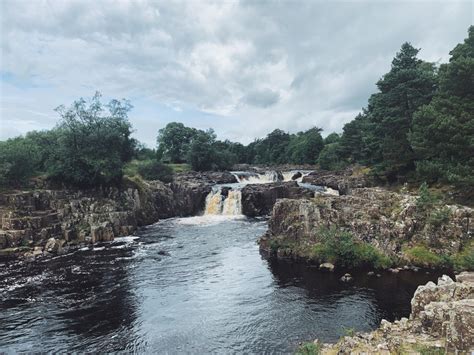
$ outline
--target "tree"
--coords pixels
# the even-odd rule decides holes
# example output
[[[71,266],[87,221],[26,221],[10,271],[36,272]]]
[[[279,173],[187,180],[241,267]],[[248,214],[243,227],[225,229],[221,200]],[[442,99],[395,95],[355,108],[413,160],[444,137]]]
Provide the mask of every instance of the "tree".
[[[191,166],[193,170],[200,171],[205,171],[214,169],[215,152],[215,148],[213,147],[216,137],[212,130],[208,130],[207,132],[201,131],[197,131],[197,134],[193,138],[189,146],[187,157],[187,161]]]
[[[343,169],[347,165],[341,157],[339,153],[339,144],[340,143],[336,142],[325,145],[321,152],[319,156],[318,162],[321,169],[328,170],[336,170]]]
[[[325,145],[333,143],[335,143],[339,142],[341,137],[339,137],[341,136],[337,133],[334,132],[330,134],[325,138],[324,139],[324,143]]]
[[[37,163],[33,148],[25,138],[21,137],[17,137],[6,141],[0,142],[0,186],[14,186],[18,187],[34,174]]]
[[[45,163],[48,176],[54,180],[84,187],[119,183],[122,177],[122,170],[124,163],[130,160],[133,155],[135,141],[131,139],[131,126],[127,119],[127,114],[133,106],[126,100],[111,100],[106,106],[100,102],[101,94],[97,92],[88,104],[83,98],[76,101],[68,108],[61,106],[55,110],[61,115],[61,120],[56,129],[57,139],[55,148]]]
[[[300,132],[296,135],[292,135],[287,150],[287,158],[286,162],[290,163],[301,164],[315,164],[318,158],[319,154],[324,146],[324,142],[320,132],[323,130],[319,128],[312,128],[304,132]]]
[[[371,96],[367,111],[369,123],[366,134],[367,150],[371,161],[375,166],[375,170],[380,175],[392,180],[404,175],[409,171],[414,169],[414,155],[408,140],[408,134],[413,120],[413,116],[417,109],[430,102],[434,94],[436,87],[435,69],[433,64],[424,62],[416,57],[419,51],[408,43],[404,43],[392,62],[392,69],[380,79],[377,83],[380,92]]]
[[[474,26],[470,26],[468,33],[468,38],[462,43],[457,45],[450,53],[451,57],[449,63],[441,65],[439,71],[439,89],[431,103],[423,107],[415,114],[409,139],[416,156],[416,165],[418,174],[426,180],[447,182],[462,186],[473,186],[474,182],[473,172],[474,168]]]
[[[157,139],[158,149],[158,154],[163,159],[175,163],[181,163],[185,162],[189,147],[189,145],[199,132],[196,129],[184,126],[184,124],[176,122],[170,122],[162,129],[160,129]]]

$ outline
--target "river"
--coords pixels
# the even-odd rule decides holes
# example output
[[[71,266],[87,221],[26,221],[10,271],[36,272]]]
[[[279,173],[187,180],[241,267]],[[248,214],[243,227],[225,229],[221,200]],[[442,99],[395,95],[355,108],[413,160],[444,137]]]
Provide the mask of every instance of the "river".
[[[340,273],[322,273],[312,266],[264,259],[260,254],[256,241],[266,230],[266,221],[235,216],[207,215],[208,216],[168,219],[144,228],[134,237],[118,238],[113,242],[30,263],[18,261],[0,262],[0,352],[113,352],[118,351],[152,353],[292,353],[300,341],[318,338],[324,341],[334,341],[350,329],[367,330],[376,328],[382,318],[392,320],[409,314],[411,297],[418,285],[437,278],[434,274],[403,272],[396,274],[384,273],[379,277],[356,274],[354,283],[339,282]]]

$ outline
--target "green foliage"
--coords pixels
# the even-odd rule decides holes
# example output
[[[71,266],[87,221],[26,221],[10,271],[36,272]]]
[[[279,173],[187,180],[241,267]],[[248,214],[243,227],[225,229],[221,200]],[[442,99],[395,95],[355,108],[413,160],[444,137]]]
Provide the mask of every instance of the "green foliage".
[[[474,169],[474,121],[473,117],[474,107],[474,26],[470,26],[469,35],[463,44],[459,44],[450,52],[451,56],[449,63],[441,65],[439,72],[439,89],[430,104],[423,107],[415,114],[409,139],[417,158],[416,168],[419,175],[431,182],[437,181],[454,184],[461,187],[466,187],[474,185],[474,177],[472,173]]]
[[[321,169],[328,170],[337,170],[345,168],[348,164],[339,156],[339,143],[331,143],[326,145],[322,150],[319,156],[318,162]]]
[[[159,180],[163,182],[168,183],[173,180],[173,172],[172,168],[162,163],[155,160],[147,160],[142,162],[138,165],[137,170],[138,174],[146,180]]]
[[[427,221],[427,223],[435,228],[439,228],[443,225],[447,224],[449,222],[451,215],[451,211],[448,207],[444,206],[442,208],[433,210],[429,215]]]
[[[412,264],[420,266],[425,267],[437,268],[444,267],[451,267],[452,262],[448,256],[441,256],[436,254],[428,249],[424,246],[416,246],[403,251]]]
[[[416,345],[413,349],[421,355],[445,355],[446,353],[444,348],[430,346],[424,345]]]
[[[432,193],[430,191],[426,182],[425,182],[420,185],[420,186],[418,194],[418,197],[416,201],[416,205],[418,210],[423,212],[426,211],[433,209],[436,204],[438,203],[439,199]]]
[[[344,333],[347,336],[352,337],[354,336],[356,332],[354,328],[347,327],[343,327]]]
[[[27,140],[22,137],[17,137],[0,143],[0,186],[19,186],[23,183],[35,173],[37,163],[34,150]]]
[[[326,145],[339,142],[341,138],[339,134],[335,133],[331,133],[325,138],[324,139],[324,145]]]
[[[299,346],[296,352],[295,351],[295,355],[316,355],[320,354],[321,350],[321,346],[320,344],[316,344],[312,342],[308,342]]]
[[[339,230],[335,228],[328,229],[322,228],[318,231],[319,237],[322,241],[313,248],[313,258],[319,262],[330,262],[337,266],[345,268],[371,267],[378,268],[388,268],[392,263],[392,261],[369,244],[357,241],[353,237],[349,232]]]
[[[190,171],[191,168],[190,167],[188,164],[167,164],[173,171],[175,173],[185,172]]]
[[[49,178],[61,182],[83,187],[97,186],[104,184],[115,184],[120,183],[122,176],[122,169],[125,163],[130,160],[133,154],[135,141],[131,139],[131,126],[127,119],[127,115],[132,107],[128,101],[111,100],[107,105],[103,105],[100,100],[100,93],[96,93],[89,104],[83,99],[76,101],[68,108],[61,106],[55,110],[61,115],[61,120],[55,131],[57,136],[56,145],[45,163],[46,172]]]
[[[454,265],[457,270],[461,270],[474,271],[474,242],[471,242],[461,250],[461,252],[457,254],[454,258]]]
[[[164,128],[159,130],[157,139],[158,149],[158,158],[164,161],[168,161],[172,163],[182,163],[186,161],[186,156],[189,149],[189,145],[199,132],[196,129],[184,126],[184,124],[176,122],[172,122],[167,124]]]

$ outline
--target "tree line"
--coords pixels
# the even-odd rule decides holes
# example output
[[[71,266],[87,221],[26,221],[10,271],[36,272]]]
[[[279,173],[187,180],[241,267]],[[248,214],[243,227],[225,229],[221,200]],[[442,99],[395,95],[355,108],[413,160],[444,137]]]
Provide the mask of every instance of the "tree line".
[[[279,164],[318,164],[322,169],[335,170],[354,164],[369,166],[375,177],[388,182],[405,181],[413,179],[454,184],[460,186],[472,186],[474,166],[474,25],[468,29],[468,37],[451,51],[449,62],[438,66],[417,58],[419,50],[405,42],[392,61],[391,69],[377,83],[378,91],[370,96],[367,105],[358,116],[344,126],[342,134],[332,133],[323,139],[320,128],[315,127],[293,134],[277,129],[266,136],[247,145],[227,140],[218,140],[214,131],[191,128],[177,122],[169,123],[157,133],[157,150],[146,148],[131,137],[132,127],[127,117],[132,105],[126,100],[113,100],[103,105],[99,92],[88,102],[81,98],[67,108],[63,106],[56,109],[61,119],[54,130],[31,132],[23,136],[0,142],[0,184],[4,186],[20,186],[33,176],[41,175],[52,181],[78,186],[94,186],[120,183],[124,172],[136,173],[148,179],[171,180],[171,170],[168,164],[188,163],[193,170],[227,170],[237,163],[274,165]]]

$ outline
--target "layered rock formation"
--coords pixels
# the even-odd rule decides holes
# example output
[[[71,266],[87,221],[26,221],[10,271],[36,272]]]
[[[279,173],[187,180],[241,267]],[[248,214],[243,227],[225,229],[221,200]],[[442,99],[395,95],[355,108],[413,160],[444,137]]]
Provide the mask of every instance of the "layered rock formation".
[[[56,251],[65,244],[90,243],[112,240],[114,237],[128,235],[134,232],[137,227],[153,223],[162,218],[193,215],[203,212],[206,197],[215,181],[232,181],[229,176],[212,174],[212,176],[189,179],[179,176],[172,184],[164,184],[158,181],[134,181],[121,188],[112,188],[89,190],[50,190],[18,191],[0,195],[0,248],[9,252],[32,248],[54,249]],[[48,242],[55,247],[46,248]]]
[[[375,181],[362,171],[351,169],[344,169],[346,170],[332,171],[316,170],[303,177],[303,183],[307,183],[320,186],[325,186],[338,191],[340,195],[344,195],[349,194],[352,189],[375,186]]]
[[[338,196],[318,195],[312,199],[283,199],[276,202],[269,223],[269,229],[265,236],[261,238],[260,245],[263,250],[282,256],[311,258],[311,251],[314,246],[321,242],[324,237],[321,232],[322,228],[334,227],[348,231],[359,241],[368,243],[386,255],[401,259],[408,263],[412,262],[406,251],[412,247],[422,245],[438,255],[458,253],[469,241],[474,231],[470,220],[474,214],[471,208],[456,206],[447,206],[431,215],[420,213],[416,196],[391,192],[378,188],[361,188],[352,190],[351,195]]]
[[[366,353],[389,354],[401,353],[420,354],[457,353],[455,352],[468,353],[474,351],[474,273],[461,273],[455,282],[447,276],[440,278],[437,285],[431,281],[423,286],[419,286],[411,301],[412,309],[409,319],[403,318],[393,323],[382,320],[380,328],[370,333],[360,333],[353,336],[345,336],[336,344],[323,344],[321,354],[361,354]]]
[[[252,217],[266,215],[270,213],[277,200],[283,198],[292,198],[296,199],[303,198],[310,198],[314,196],[314,192],[298,186],[298,184],[294,181],[289,182],[280,182],[268,184],[249,184],[242,189],[242,213],[247,216]]]

